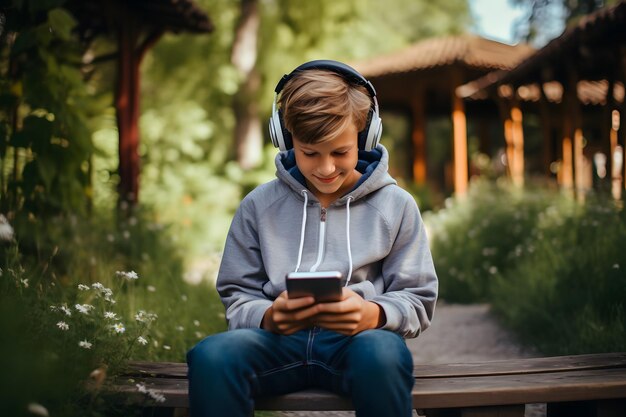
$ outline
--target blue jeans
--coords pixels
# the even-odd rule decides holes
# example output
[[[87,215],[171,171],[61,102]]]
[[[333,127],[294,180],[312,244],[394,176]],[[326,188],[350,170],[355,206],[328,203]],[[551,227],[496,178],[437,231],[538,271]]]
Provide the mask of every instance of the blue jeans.
[[[260,329],[238,329],[210,336],[200,342],[187,353],[191,417],[248,417],[253,415],[255,397],[279,395],[308,388],[322,388],[351,398],[358,417],[412,416],[411,391],[414,383],[412,357],[402,337],[392,332],[383,330],[368,330],[351,337],[319,328],[312,328],[287,336],[279,335]]]

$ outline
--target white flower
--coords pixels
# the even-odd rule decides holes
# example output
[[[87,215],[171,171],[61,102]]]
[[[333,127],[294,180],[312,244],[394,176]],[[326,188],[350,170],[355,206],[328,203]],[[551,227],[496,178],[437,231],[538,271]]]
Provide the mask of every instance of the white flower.
[[[105,288],[100,282],[95,282],[97,283],[93,283],[92,286],[93,289],[102,290]]]
[[[8,222],[8,221],[4,215],[0,214],[0,241],[10,241],[13,239],[14,235],[14,231],[12,227]]]
[[[35,403],[29,403],[27,407],[28,412],[31,414],[42,417],[49,417],[49,413],[47,409],[43,406],[41,404]]]
[[[90,289],[90,287],[86,285],[82,284],[78,284],[78,289],[82,291],[86,291]]]
[[[69,329],[69,325],[65,322],[64,321],[60,321],[56,323],[56,326],[60,329],[65,331]]]
[[[116,333],[120,334],[125,332],[126,329],[125,328],[122,323],[117,323],[112,326],[112,327]]]
[[[108,234],[107,236],[107,240],[110,242],[114,242],[115,238],[112,234]]]
[[[135,316],[135,320],[139,322],[148,323],[149,323],[157,319],[157,315],[153,313],[148,313],[143,310],[139,310],[136,314]]]
[[[201,332],[197,331],[195,333],[196,338],[200,339],[203,338],[203,334]]]
[[[129,231],[128,230],[124,230],[122,234],[122,235],[124,238],[125,239],[129,239],[130,237],[131,236]]]
[[[619,269],[620,267],[620,265],[618,263],[614,263],[616,264],[613,264],[612,268],[615,269]]]
[[[159,403],[165,402],[166,399],[165,396],[153,390],[149,390],[148,393],[149,396],[154,400]]]
[[[145,385],[146,384],[140,383],[142,384],[137,384],[135,385],[138,391],[139,392],[147,395],[151,397],[154,401],[159,402],[163,402],[166,400],[164,396],[156,391],[151,389],[147,389]]]
[[[201,323],[197,320],[194,320],[193,323],[195,326],[199,326],[200,324]]]
[[[163,345],[163,349],[167,350],[171,350],[171,347],[168,345]]]
[[[59,307],[60,310],[64,312],[67,316],[71,316],[72,315],[71,311],[67,306],[63,305]]]
[[[187,296],[183,294],[182,296],[181,294],[181,300],[185,302],[189,301],[188,300],[188,297]]]
[[[153,285],[149,285],[148,284],[147,289],[149,292],[154,292],[156,291],[156,287],[152,286]]]
[[[184,331],[184,327],[179,325],[180,326],[176,326],[176,330],[178,331],[182,331],[180,332]]]
[[[496,266],[492,266],[489,268],[489,272],[493,275],[496,275],[494,274],[498,273],[498,268]]]
[[[137,342],[142,345],[146,345],[148,342],[144,337],[140,336],[137,338]]]
[[[92,345],[93,344],[87,341],[88,340],[84,340],[79,342],[79,346],[85,349],[91,349]]]
[[[109,313],[108,311],[104,313],[104,317],[107,319],[116,319],[116,313],[110,312]]]
[[[28,288],[29,286],[29,280],[27,279],[22,279],[20,280],[22,284],[25,287],[23,288]]]
[[[76,310],[83,314],[89,314],[89,311],[95,308],[94,306],[87,304],[76,304],[75,307]]]
[[[122,271],[116,271],[116,275],[119,277],[121,277],[127,280],[136,280],[139,278],[137,273],[134,271],[128,271],[130,272]]]

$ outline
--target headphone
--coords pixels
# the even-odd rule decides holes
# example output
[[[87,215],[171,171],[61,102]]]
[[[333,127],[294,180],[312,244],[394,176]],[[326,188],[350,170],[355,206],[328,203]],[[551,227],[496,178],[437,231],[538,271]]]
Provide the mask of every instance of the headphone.
[[[312,69],[321,70],[327,70],[340,75],[350,83],[355,85],[364,86],[368,92],[372,100],[372,106],[369,110],[365,128],[358,133],[358,146],[359,150],[370,151],[376,147],[380,140],[382,132],[382,122],[380,118],[376,92],[372,84],[353,68],[340,62],[331,60],[315,60],[303,64],[294,69],[291,73],[284,75],[278,83],[275,89],[275,96],[272,107],[272,115],[269,121],[269,132],[273,145],[282,151],[286,151],[293,148],[293,139],[291,134],[284,126],[282,114],[281,110],[277,109],[277,97],[287,82],[300,72]]]

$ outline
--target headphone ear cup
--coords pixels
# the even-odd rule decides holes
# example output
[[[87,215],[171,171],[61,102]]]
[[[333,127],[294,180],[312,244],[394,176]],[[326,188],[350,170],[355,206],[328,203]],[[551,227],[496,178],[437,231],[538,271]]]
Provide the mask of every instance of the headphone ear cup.
[[[284,126],[282,119],[282,115],[279,109],[273,112],[273,113],[269,121],[269,129],[270,137],[272,142],[275,147],[279,148],[280,151],[287,151],[293,147],[292,138],[290,133]]]
[[[370,151],[378,145],[382,134],[382,123],[381,119],[376,111],[372,109],[370,109],[365,129],[358,133],[358,144],[359,150]]]
[[[284,151],[289,150],[293,148],[293,142],[291,133],[286,128],[283,120],[282,113],[279,109],[277,112],[278,114],[278,118],[280,127],[282,134],[284,146]]]

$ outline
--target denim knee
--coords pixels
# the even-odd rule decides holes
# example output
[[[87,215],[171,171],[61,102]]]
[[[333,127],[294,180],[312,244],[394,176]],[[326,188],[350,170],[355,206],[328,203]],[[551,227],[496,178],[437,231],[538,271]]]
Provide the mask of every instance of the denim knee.
[[[211,373],[214,375],[221,372],[226,372],[231,373],[236,371],[241,364],[245,363],[244,359],[249,358],[253,352],[250,351],[254,343],[246,343],[255,339],[254,331],[241,330],[221,333],[207,337],[196,345],[187,353],[186,358],[190,369],[201,369],[203,373]]]
[[[403,338],[395,333],[383,330],[369,330],[361,333],[355,336],[353,342],[354,346],[350,349],[350,354],[351,358],[350,362],[351,374],[356,378],[365,378],[371,380],[385,380],[403,378],[410,382],[413,380],[412,374],[413,363],[411,354]]]

